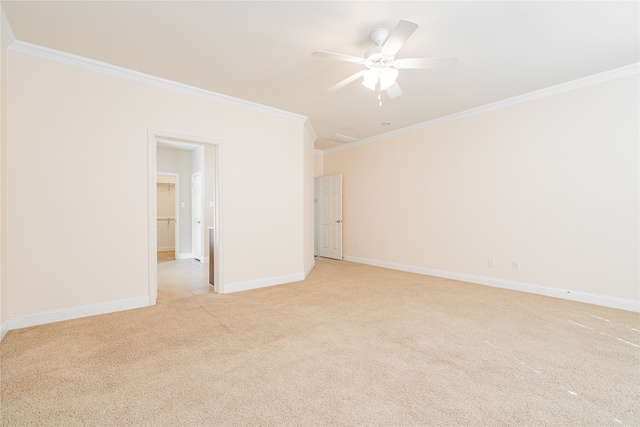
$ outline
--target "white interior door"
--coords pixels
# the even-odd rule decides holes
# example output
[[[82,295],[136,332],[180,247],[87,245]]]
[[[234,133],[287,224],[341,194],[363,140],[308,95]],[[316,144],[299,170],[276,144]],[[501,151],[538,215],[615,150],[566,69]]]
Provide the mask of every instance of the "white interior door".
[[[339,174],[320,178],[320,231],[319,235],[320,241],[319,255],[323,257],[338,259],[342,260],[342,175]]]
[[[193,258],[203,262],[204,257],[203,244],[203,206],[202,201],[203,197],[202,192],[202,177],[200,172],[192,174],[192,246]]]

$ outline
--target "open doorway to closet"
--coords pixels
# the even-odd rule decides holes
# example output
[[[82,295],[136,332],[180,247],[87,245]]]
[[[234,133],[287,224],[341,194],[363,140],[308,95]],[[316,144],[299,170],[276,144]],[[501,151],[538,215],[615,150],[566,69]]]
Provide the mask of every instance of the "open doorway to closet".
[[[179,222],[179,201],[180,203],[179,180],[180,176],[178,173],[164,172],[158,172],[156,183],[157,241],[157,246],[158,260],[173,260],[178,259],[180,252],[180,229],[177,225]]]
[[[153,182],[149,191],[150,221],[150,287],[150,303],[159,303],[209,292],[221,292],[219,268],[210,268],[219,265],[219,258],[222,254],[219,248],[218,230],[220,225],[219,186],[220,161],[217,142],[176,135],[169,135],[149,131],[149,175]],[[210,253],[216,254],[211,260]],[[198,178],[195,184],[194,177]]]

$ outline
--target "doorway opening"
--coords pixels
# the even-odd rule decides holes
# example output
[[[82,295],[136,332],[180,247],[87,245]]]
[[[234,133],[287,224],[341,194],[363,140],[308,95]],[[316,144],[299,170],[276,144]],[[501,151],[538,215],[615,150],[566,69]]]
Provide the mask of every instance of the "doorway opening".
[[[202,286],[212,286],[214,292],[224,293],[224,284],[222,280],[222,260],[224,255],[221,230],[222,222],[221,189],[222,170],[221,141],[149,130],[148,135],[149,213],[149,295],[150,305],[154,305],[158,298],[158,251],[171,246],[164,246],[171,231],[172,222],[174,231],[174,257],[176,261],[185,260],[191,264],[190,271],[199,270],[191,279],[197,278]],[[161,192],[169,192],[170,186],[160,186],[157,177],[175,177],[174,190],[174,198],[175,216],[164,215],[164,211],[160,211]],[[199,191],[193,188],[191,177],[198,173],[200,177]],[[194,207],[192,197],[195,191],[199,194],[199,206]],[[174,273],[176,280],[186,281],[184,273]],[[213,268],[197,266],[213,262]],[[200,231],[196,230],[193,224],[199,220]],[[209,275],[199,274],[200,270],[213,272]],[[169,223],[169,231],[160,229]],[[209,250],[216,255],[209,260]],[[194,237],[193,232],[198,233],[199,242]],[[163,271],[168,266],[162,263]],[[175,218],[174,222],[167,218]]]
[[[343,259],[342,248],[342,233],[343,229],[342,212],[342,174],[318,177],[316,183],[316,198],[317,202],[315,219],[316,225],[316,249],[319,256],[341,260]]]
[[[163,172],[157,172],[156,187],[157,219],[156,223],[157,229],[157,251],[159,260],[179,259],[180,249],[180,234],[179,219],[180,211],[179,207],[180,193],[179,173]]]

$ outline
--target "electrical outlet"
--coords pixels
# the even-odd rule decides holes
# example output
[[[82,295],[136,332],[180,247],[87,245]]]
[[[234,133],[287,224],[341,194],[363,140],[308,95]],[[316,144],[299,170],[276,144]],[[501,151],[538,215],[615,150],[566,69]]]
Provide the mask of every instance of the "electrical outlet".
[[[359,249],[359,245],[356,243],[354,246],[354,250],[357,251]]]
[[[519,261],[515,260],[512,262],[512,266],[514,270],[518,270],[520,269],[520,265]]]
[[[491,258],[489,258],[488,261],[488,266],[491,267],[495,267],[495,259]]]

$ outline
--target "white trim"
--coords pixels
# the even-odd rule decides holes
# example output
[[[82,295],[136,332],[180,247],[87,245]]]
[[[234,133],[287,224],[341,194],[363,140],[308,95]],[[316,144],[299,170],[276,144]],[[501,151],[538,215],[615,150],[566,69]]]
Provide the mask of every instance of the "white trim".
[[[181,253],[176,256],[176,259],[191,259],[193,258],[192,253]]]
[[[359,141],[322,150],[325,153],[330,153],[352,148],[372,142],[397,136],[481,114],[549,96],[604,82],[611,80],[629,76],[640,72],[640,63],[635,63],[626,66],[567,82],[546,88],[481,106],[449,115],[411,126],[359,140]]]
[[[106,303],[93,304],[69,309],[64,309],[48,311],[9,319],[9,330],[17,329],[45,324],[61,321],[74,319],[103,314],[150,306],[151,305],[148,297],[141,297],[119,300]]]
[[[309,119],[307,118],[304,123],[305,128],[309,131],[314,141],[318,139],[318,137]]]
[[[157,300],[157,239],[157,142],[155,136],[152,131],[148,130],[148,141],[147,145],[148,159],[147,163],[148,187],[148,222],[149,226],[148,237],[148,258],[149,264],[148,268],[149,282],[149,296],[150,305],[155,305]]]
[[[205,244],[205,240],[204,236],[206,228],[204,227],[205,223],[204,203],[205,183],[204,174],[205,176],[204,165],[202,171],[193,172],[193,164],[192,162],[191,185],[191,216],[190,220],[191,226],[191,248],[195,259],[203,263],[206,251]],[[195,224],[196,214],[199,214],[201,227],[200,233],[197,232]],[[199,195],[194,190],[194,181],[200,181],[200,190]],[[195,252],[197,240],[201,240],[201,253],[197,253]],[[194,205],[199,196],[200,202],[200,212],[197,212]],[[194,193],[198,195],[198,197],[194,197]],[[203,160],[204,158],[204,151],[203,153]]]
[[[305,271],[304,275],[304,279],[306,279],[315,266],[315,258],[310,264]]]
[[[9,330],[9,319],[5,319],[4,323],[3,321],[0,327],[0,342],[4,338]]]
[[[242,282],[233,283],[225,285],[225,293],[230,293],[255,289],[289,283],[302,281],[306,278],[304,274],[292,274],[292,275],[276,277],[265,279],[254,280]]]
[[[3,9],[0,4],[1,33],[1,37],[7,48],[13,44],[16,40],[16,39],[9,21]]]
[[[207,90],[147,74],[122,67],[49,48],[22,41],[17,40],[9,46],[11,51],[28,55],[92,71],[165,89],[181,93],[200,97],[235,106],[259,112],[294,120],[302,123],[308,120],[306,116],[293,113],[256,103]]]
[[[320,216],[320,211],[319,209],[320,205],[318,201],[319,197],[319,177],[314,177],[314,257],[319,255],[319,245],[320,235],[321,231],[319,218]]]
[[[324,155],[324,151],[319,149],[314,149],[314,153],[317,154]]]
[[[344,261],[352,262],[419,274],[444,278],[477,284],[487,286],[524,292],[569,300],[579,302],[636,312],[640,312],[640,301],[626,299],[572,291],[559,288],[553,288],[525,283],[465,274],[425,268],[356,257],[344,256]]]
[[[635,312],[640,312],[640,301],[636,301],[627,299],[617,298],[568,290],[558,288],[557,291],[556,297],[562,299],[613,308]]]
[[[224,145],[221,141],[216,147],[215,184],[215,195],[214,228],[214,282],[214,292],[221,293],[225,293],[225,285],[223,272],[224,268],[224,259],[223,220],[224,216],[222,207],[223,195],[223,157]]]

